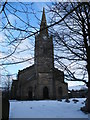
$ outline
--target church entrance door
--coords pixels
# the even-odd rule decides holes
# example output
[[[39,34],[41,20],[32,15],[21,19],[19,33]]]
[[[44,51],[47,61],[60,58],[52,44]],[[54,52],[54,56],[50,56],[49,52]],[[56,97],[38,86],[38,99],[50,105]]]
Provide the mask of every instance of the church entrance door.
[[[49,99],[49,92],[47,87],[44,87],[43,90],[43,99]]]
[[[32,97],[32,87],[30,87],[28,91],[28,97],[31,101]]]
[[[32,91],[29,91],[28,94],[29,99],[32,99]]]

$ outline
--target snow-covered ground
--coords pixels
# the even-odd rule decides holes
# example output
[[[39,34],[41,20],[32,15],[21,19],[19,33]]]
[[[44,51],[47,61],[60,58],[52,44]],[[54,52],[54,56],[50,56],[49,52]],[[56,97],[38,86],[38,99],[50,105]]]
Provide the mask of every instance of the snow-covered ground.
[[[80,112],[80,107],[84,106],[84,102],[85,98],[75,98],[79,100],[79,102],[75,103],[74,103],[73,99],[70,99],[70,103],[65,102],[65,100],[62,100],[62,103],[61,101],[53,100],[49,100],[33,101],[10,101],[10,107],[9,118],[88,118],[88,115],[84,113],[81,110]]]
[[[84,90],[89,88],[84,84],[84,85],[71,86],[69,86],[69,90]]]

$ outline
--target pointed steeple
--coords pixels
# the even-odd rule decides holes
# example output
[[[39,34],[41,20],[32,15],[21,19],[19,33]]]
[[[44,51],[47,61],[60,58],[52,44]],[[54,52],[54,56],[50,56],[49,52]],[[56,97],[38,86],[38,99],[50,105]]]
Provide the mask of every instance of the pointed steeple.
[[[41,32],[42,32],[45,34],[49,35],[48,34],[48,29],[46,28],[47,26],[46,18],[45,13],[45,9],[43,7],[43,11],[42,18],[40,28]],[[44,31],[45,32],[43,32],[43,31]]]

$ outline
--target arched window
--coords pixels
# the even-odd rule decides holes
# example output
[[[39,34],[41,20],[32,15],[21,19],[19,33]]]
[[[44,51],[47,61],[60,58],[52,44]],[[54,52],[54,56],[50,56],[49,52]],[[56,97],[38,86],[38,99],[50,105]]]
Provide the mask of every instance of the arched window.
[[[29,87],[28,90],[28,98],[31,99],[32,99],[32,90],[33,92],[32,87]]]
[[[44,87],[43,90],[43,99],[49,99],[49,91],[47,87]]]
[[[58,87],[58,93],[62,98],[63,92],[62,87]]]

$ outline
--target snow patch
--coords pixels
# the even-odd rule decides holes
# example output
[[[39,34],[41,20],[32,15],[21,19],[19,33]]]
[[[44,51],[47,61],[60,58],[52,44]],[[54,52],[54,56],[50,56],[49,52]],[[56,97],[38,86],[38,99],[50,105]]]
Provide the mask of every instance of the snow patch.
[[[77,86],[71,86],[70,85],[69,90],[85,90],[89,88],[85,85],[79,85]]]
[[[74,99],[70,99],[70,102],[69,103],[65,102],[65,99],[61,100],[63,101],[52,100],[48,100],[34,101],[10,101],[10,111],[9,118],[88,118],[88,115],[84,114],[80,109],[80,107],[84,106],[85,105],[81,103],[85,101],[85,98],[75,98],[79,101],[76,103],[72,100]]]

